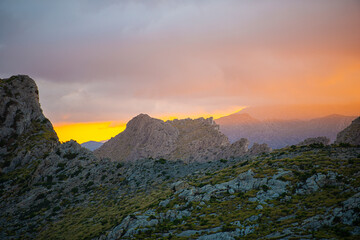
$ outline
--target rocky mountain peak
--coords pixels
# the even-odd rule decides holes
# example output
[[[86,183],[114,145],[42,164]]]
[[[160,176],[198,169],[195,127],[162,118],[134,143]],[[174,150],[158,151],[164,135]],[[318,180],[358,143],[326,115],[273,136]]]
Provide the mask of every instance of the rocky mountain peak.
[[[133,161],[146,158],[164,158],[172,161],[181,160],[188,162],[204,162],[216,160],[223,158],[230,158],[242,156],[249,153],[258,153],[258,151],[252,151],[248,152],[248,141],[245,139],[231,144],[226,136],[219,131],[219,127],[212,118],[185,119],[168,121],[165,122],[159,119],[155,119],[145,114],[140,114],[129,121],[124,132],[111,139],[94,152],[99,158],[109,158],[115,161]],[[265,153],[272,149],[263,147]]]
[[[9,78],[0,80],[0,157],[0,169],[7,167],[7,171],[13,170],[16,166],[28,163],[33,157],[42,155],[51,149],[53,145],[59,144],[57,136],[50,122],[43,114],[39,101],[38,89],[33,79],[25,75],[17,75]]]

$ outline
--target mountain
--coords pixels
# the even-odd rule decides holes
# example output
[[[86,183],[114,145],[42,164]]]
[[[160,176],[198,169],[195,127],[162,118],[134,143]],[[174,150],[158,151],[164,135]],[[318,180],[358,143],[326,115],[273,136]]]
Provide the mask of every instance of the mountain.
[[[214,120],[220,125],[220,131],[224,133],[229,139],[231,143],[241,138],[248,138],[251,144],[255,142],[268,144],[271,148],[280,148],[291,145],[294,145],[307,138],[313,138],[321,136],[328,137],[330,141],[334,141],[337,133],[349,125],[356,117],[352,116],[330,115],[325,117],[308,120],[259,120],[252,117],[247,113],[242,113],[240,112]]]
[[[0,172],[8,172],[30,163],[37,158],[41,158],[59,144],[58,138],[49,120],[43,114],[39,102],[38,88],[33,80],[27,76],[20,75],[5,79],[0,79],[0,168]]]
[[[140,114],[128,122],[125,130],[104,144],[93,153],[100,158],[109,158],[114,161],[125,162],[148,158],[162,158],[174,161],[178,160],[182,160],[186,162],[200,162],[211,161],[222,158],[232,158],[241,156],[247,154],[257,154],[271,151],[266,145],[256,145],[253,149],[248,150],[248,140],[243,139],[231,144],[226,136],[221,133],[217,124],[215,124],[212,118],[205,119],[201,118],[193,120],[189,119],[167,121],[165,122],[159,119],[155,119],[145,114]]]
[[[0,239],[95,239],[99,240],[132,239],[257,239],[360,239],[360,147],[349,144],[324,145],[326,138],[308,139],[299,146],[292,146],[257,155],[247,154],[234,158],[189,162],[150,158],[124,162],[116,162],[96,157],[93,153],[73,141],[60,144],[50,122],[43,116],[38,99],[37,89],[33,80],[26,76],[14,76],[8,79],[0,79],[0,107],[1,111],[0,140],[2,167],[0,173]],[[146,116],[140,116],[129,129],[140,131],[134,137],[145,136],[154,130],[163,131],[163,123]],[[180,136],[192,140],[188,125],[207,129],[212,125],[214,135],[218,136],[216,125],[210,120],[201,119],[175,122],[185,128],[176,127]],[[344,134],[348,140],[360,134],[357,119],[351,126],[339,134],[339,140]],[[241,139],[223,152],[243,151],[248,143],[246,139]],[[248,151],[253,153],[267,146],[255,143]],[[163,134],[173,133],[170,126]],[[150,137],[156,137],[159,133],[150,133]],[[197,136],[203,132],[200,128]]]
[[[354,145],[360,145],[360,117],[359,117],[352,121],[352,122],[349,126],[342,131],[337,134],[337,137],[335,143],[340,144],[342,143]]]
[[[103,142],[89,141],[87,142],[85,142],[80,145],[85,148],[86,148],[91,151],[93,151],[97,149],[103,145],[104,144]]]

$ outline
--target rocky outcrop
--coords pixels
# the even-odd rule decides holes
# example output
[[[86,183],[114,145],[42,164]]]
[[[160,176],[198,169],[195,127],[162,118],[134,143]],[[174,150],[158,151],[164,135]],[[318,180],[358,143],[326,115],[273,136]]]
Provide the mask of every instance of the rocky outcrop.
[[[19,75],[6,79],[0,79],[0,167],[0,171],[12,171],[18,166],[22,166],[28,163],[35,158],[40,158],[56,146],[59,142],[56,134],[53,129],[52,125],[48,119],[44,116],[40,107],[38,90],[34,80],[27,76]]]
[[[338,133],[335,143],[338,144],[344,143],[347,144],[356,145],[360,145],[360,117],[357,117],[351,124],[351,125],[346,128],[342,131]]]
[[[273,150],[265,143],[262,144],[254,143],[252,147],[249,150],[248,154],[251,155],[256,155],[265,153],[269,153]]]
[[[103,158],[109,158],[115,161],[122,161],[127,162],[147,158],[162,158],[173,161],[180,160],[187,162],[202,162],[213,161],[222,158],[234,158],[250,154],[256,154],[271,151],[266,145],[253,145],[256,147],[249,152],[248,147],[249,143],[247,139],[241,139],[235,143],[231,144],[226,136],[219,131],[219,127],[211,118],[188,119],[168,121],[165,122],[159,119],[155,119],[145,114],[140,114],[131,120],[124,131],[108,141],[95,151],[96,156]]]
[[[308,138],[303,141],[301,141],[301,142],[296,145],[298,146],[305,146],[313,144],[327,145],[331,144],[330,143],[330,139],[326,137],[323,136],[323,137]]]

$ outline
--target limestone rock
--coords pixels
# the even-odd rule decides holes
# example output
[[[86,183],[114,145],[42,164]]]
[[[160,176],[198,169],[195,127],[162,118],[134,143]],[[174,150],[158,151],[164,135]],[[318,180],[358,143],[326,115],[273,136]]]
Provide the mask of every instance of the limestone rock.
[[[338,133],[337,137],[335,142],[336,144],[345,143],[353,145],[360,145],[360,117],[357,117],[351,124],[351,125],[346,128],[342,131]]]
[[[117,161],[129,161],[151,157],[154,158],[158,158],[166,156],[175,150],[176,146],[176,141],[179,134],[179,130],[169,123],[166,123],[161,120],[152,118],[145,114],[141,114],[128,122],[126,129],[124,131],[108,141],[95,151],[95,154],[100,157],[107,157]]]
[[[28,163],[33,159],[40,158],[45,154],[52,150],[59,142],[56,134],[53,129],[52,125],[48,119],[44,116],[40,107],[38,90],[34,81],[30,77],[22,75],[14,76],[7,79],[0,79],[0,164],[0,168],[4,172],[12,171],[17,167]]]
[[[225,152],[224,150],[221,157],[226,159],[231,158],[233,158],[245,155],[248,151],[248,147],[249,143],[248,139],[243,138],[235,142],[226,148]]]
[[[256,155],[266,153],[270,153],[272,150],[268,145],[264,143],[262,144],[254,143],[252,147],[249,150],[248,154],[251,155]]]
[[[235,143],[231,144],[226,136],[219,131],[218,125],[214,122],[212,118],[187,119],[168,121],[165,122],[159,119],[155,119],[145,114],[140,114],[127,123],[126,130],[111,139],[94,152],[99,158],[109,158],[115,161],[131,162],[139,159],[152,158],[159,159],[163,158],[172,161],[181,160],[185,162],[205,162],[217,160],[223,158],[227,159],[243,156],[247,154],[249,141],[246,139],[241,139]],[[261,145],[257,144],[249,153],[251,155],[271,151],[266,145]]]
[[[227,146],[230,144],[225,136],[219,132],[218,127],[211,119],[207,119],[201,118],[193,120],[189,119],[169,121],[165,122],[161,120],[152,118],[145,114],[141,114],[129,121],[124,132],[111,139],[94,152],[98,157],[108,157],[115,161],[132,161],[145,158],[163,158],[175,161],[179,159],[189,162],[198,161],[208,161],[217,159],[222,147]]]

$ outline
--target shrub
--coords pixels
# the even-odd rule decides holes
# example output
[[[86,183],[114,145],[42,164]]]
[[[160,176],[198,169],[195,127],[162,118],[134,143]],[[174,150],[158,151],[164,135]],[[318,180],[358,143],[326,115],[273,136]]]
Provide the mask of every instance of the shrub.
[[[53,211],[56,212],[60,210],[61,208],[59,206],[55,206],[57,207],[54,207]]]
[[[75,158],[78,154],[79,153],[67,153],[62,157],[69,159],[67,160],[71,160]]]
[[[43,193],[39,194],[36,198],[36,200],[37,200],[45,198],[45,194]]]
[[[351,147],[351,144],[347,143],[341,143],[340,142],[339,147],[345,147],[343,148],[350,147]]]
[[[71,189],[71,192],[74,194],[78,193],[78,189],[79,188],[75,187]]]
[[[235,231],[236,229],[236,227],[230,224],[225,224],[227,225],[223,225],[221,231],[222,229],[222,233],[223,232]]]
[[[262,190],[266,192],[267,191],[269,190],[269,187],[266,185],[262,185]]]
[[[51,184],[53,180],[53,176],[49,175],[47,177],[47,183],[50,184]]]
[[[164,164],[168,161],[166,159],[162,158],[159,159],[154,162],[157,163]]]
[[[64,168],[66,165],[66,163],[58,163],[57,167],[60,168]]]
[[[313,148],[324,148],[325,147],[323,143],[315,143],[308,145]]]

